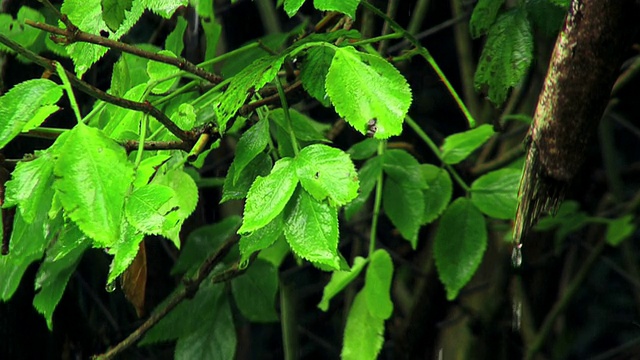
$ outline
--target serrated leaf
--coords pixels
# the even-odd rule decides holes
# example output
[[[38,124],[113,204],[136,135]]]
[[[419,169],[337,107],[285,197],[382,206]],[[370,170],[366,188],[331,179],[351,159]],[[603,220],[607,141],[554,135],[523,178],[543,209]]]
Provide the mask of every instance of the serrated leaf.
[[[376,156],[366,161],[362,168],[359,171],[358,176],[360,183],[360,190],[358,196],[344,207],[346,219],[351,219],[362,207],[365,204],[374,188],[377,181],[382,172],[384,160],[382,156]]]
[[[284,0],[284,9],[288,16],[291,17],[297,13],[299,9],[303,4],[305,0]]]
[[[475,206],[485,214],[491,217],[507,220],[514,219],[517,205],[518,189],[522,172],[521,170],[508,168],[494,171],[484,175],[474,181],[471,186],[471,199]]]
[[[294,196],[285,213],[285,219],[284,234],[293,252],[299,256],[312,262],[325,265],[334,270],[340,270],[340,259],[337,252],[338,240],[338,226],[337,209],[324,202],[318,202],[304,190],[298,190]]]
[[[377,249],[371,256],[367,269],[365,277],[365,285],[362,291],[365,294],[370,314],[375,317],[386,320],[390,317],[393,311],[393,303],[391,299],[391,290],[394,268],[392,260],[389,254],[384,249]]]
[[[263,177],[268,175],[273,166],[271,158],[269,155],[263,152],[258,154],[245,168],[245,170],[241,172],[234,184],[232,179],[236,177],[237,170],[233,164],[230,167],[224,182],[221,203],[225,202],[232,199],[242,199],[246,197],[249,190],[255,179],[259,176]]]
[[[364,268],[364,267],[368,262],[368,260],[362,257],[358,256],[354,258],[354,263],[349,271],[334,271],[328,284],[324,287],[322,299],[318,305],[318,308],[326,312],[329,306],[329,302],[333,297],[339,293],[356,278]]]
[[[63,294],[69,279],[75,270],[85,250],[89,248],[90,240],[78,233],[82,242],[77,242],[72,239],[59,238],[58,241],[74,241],[74,245],[72,249],[63,256],[56,256],[57,252],[54,247],[52,254],[48,253],[36,276],[35,285],[35,289],[40,291],[35,296],[33,300],[33,306],[44,316],[50,331],[52,330],[52,319],[53,313]]]
[[[220,132],[224,132],[227,123],[235,114],[253,92],[260,90],[264,85],[274,79],[284,60],[284,56],[267,56],[254,61],[251,65],[245,68],[233,77],[226,91],[218,99],[214,105],[215,112]]]
[[[329,129],[331,125],[320,123],[300,113],[294,109],[289,109],[289,113],[291,121],[291,129],[298,140],[312,142],[328,142],[328,140],[319,129],[322,129],[323,132]],[[270,112],[270,118],[274,120],[282,129],[286,130],[288,127],[285,120],[284,111],[281,107]]]
[[[406,80],[395,67],[380,57],[358,52],[352,46],[337,48],[326,78],[326,90],[337,112],[352,126],[363,134],[367,134],[369,121],[375,120],[377,129],[374,134],[374,138],[383,139],[400,134],[402,130],[402,124],[411,103],[412,97],[411,92]]]
[[[182,71],[176,66],[151,60],[147,64],[147,72],[150,79],[150,83],[155,83],[151,91],[155,94],[162,94],[167,92],[179,81],[179,77],[175,75]],[[175,58],[176,56],[174,53],[168,50],[160,50],[158,54]]]
[[[175,275],[184,273],[188,276],[199,267],[206,258],[218,249],[219,246],[233,235],[240,225],[242,219],[238,216],[229,216],[217,223],[201,227],[190,233],[187,239],[178,259],[172,269],[170,274]]]
[[[258,176],[250,188],[248,193],[244,211],[243,224],[238,231],[239,234],[246,235],[265,226],[280,214],[291,197],[298,184],[298,179],[296,175],[296,167],[292,158],[282,158],[275,163],[274,167],[269,175],[265,177]]]
[[[367,304],[367,298],[364,291],[360,291],[356,296],[349,312],[344,332],[344,340],[341,354],[341,358],[345,360],[363,360],[376,359],[382,347],[384,340],[383,336],[384,332],[384,319],[372,315]]]
[[[453,189],[453,185],[449,173],[445,169],[429,164],[422,164],[421,169],[428,185],[427,189],[423,190],[425,203],[424,213],[422,217],[422,225],[425,225],[433,221],[442,214],[451,200]]]
[[[260,120],[245,132],[243,134],[238,142],[236,150],[236,155],[233,161],[232,165],[235,171],[233,176],[232,183],[234,186],[242,172],[247,165],[266,148],[270,140],[269,123],[267,120]]]
[[[162,210],[164,205],[176,196],[176,192],[170,187],[153,183],[141,187],[133,191],[129,196],[125,204],[125,214],[129,223],[139,231],[145,234],[152,234],[156,235],[161,234],[167,220],[166,214]]]
[[[456,298],[459,292],[468,282],[475,273],[481,261],[487,246],[487,231],[484,217],[468,198],[461,197],[457,199],[450,205],[441,218],[435,238],[434,249],[435,261],[439,276],[446,289],[448,301]]]
[[[337,11],[345,14],[355,20],[356,10],[361,0],[314,0],[314,5],[316,9],[324,11]]]
[[[279,319],[275,309],[276,294],[278,290],[278,274],[277,270],[271,263],[258,259],[251,264],[243,275],[236,278],[231,281],[232,292],[237,306],[240,311],[245,318],[252,322],[273,322]]]
[[[10,141],[23,131],[28,130],[24,127],[33,128],[39,126],[50,115],[59,109],[57,106],[52,106],[62,97],[62,90],[60,86],[53,82],[47,79],[31,79],[23,82],[15,86],[0,98],[0,138],[0,148],[4,148]]]
[[[152,183],[168,186],[174,190],[176,195],[159,210],[167,215],[161,234],[172,241],[178,249],[180,245],[179,233],[183,223],[194,211],[198,203],[199,195],[197,186],[193,178],[182,169],[176,168],[162,174],[158,174]]]
[[[333,59],[335,52],[332,48],[324,46],[317,46],[309,49],[303,62],[300,71],[300,78],[304,89],[324,106],[328,107],[330,104],[326,91],[326,77]]]
[[[181,129],[187,131],[192,130],[195,125],[196,121],[196,114],[192,105],[188,103],[184,103],[179,105],[178,110],[171,115],[171,120]]]
[[[60,156],[54,167],[54,173],[57,178],[53,185],[67,216],[78,225],[81,230],[94,241],[97,247],[108,247],[114,244],[120,237],[120,225],[125,197],[133,180],[133,166],[128,162],[125,150],[98,130],[80,123],[69,132],[68,138],[62,148]]]
[[[377,151],[380,142],[376,139],[371,138],[367,138],[351,146],[347,151],[347,152],[353,160],[362,160],[367,159],[374,155]]]
[[[488,97],[494,104],[499,105],[505,101],[508,90],[518,84],[527,73],[533,57],[533,35],[524,9],[518,8],[500,15],[488,32],[487,40],[481,55],[474,81],[477,90],[484,86],[488,86]]]
[[[605,238],[608,244],[612,246],[617,246],[623,241],[633,234],[637,226],[633,222],[633,215],[626,215],[616,219],[611,220],[607,226]]]
[[[498,13],[504,2],[504,0],[479,0],[475,6],[469,23],[471,35],[473,38],[477,38],[486,33],[494,22]]]
[[[134,260],[139,250],[139,244],[144,240],[144,234],[139,231],[134,227],[123,217],[120,227],[121,231],[118,241],[108,249],[109,254],[113,255],[114,257],[110,266],[107,282],[107,284],[113,284],[116,278],[126,271],[126,270]]]
[[[425,189],[427,185],[423,175],[419,162],[411,155],[407,151],[398,149],[392,149],[386,151],[383,155],[384,162],[383,169],[388,176],[403,186],[419,189]]]
[[[442,161],[451,165],[457,164],[464,160],[472,153],[486,142],[495,132],[492,126],[487,124],[483,124],[473,129],[451,135],[446,138],[442,146]]]
[[[17,205],[20,212],[27,223],[33,222],[40,203],[45,199],[49,199],[52,195],[54,157],[47,151],[36,153],[36,159],[29,161],[22,161],[17,164],[15,169],[12,173],[12,179],[6,183],[5,194],[5,200],[3,207],[7,208]]]
[[[411,243],[413,249],[416,249],[419,231],[424,210],[425,203],[424,194],[422,189],[406,186],[398,182],[393,178],[388,177],[384,182],[383,189],[383,206],[385,213],[403,237]]]
[[[248,235],[243,236],[240,238],[239,245],[241,256],[241,262],[246,262],[254,252],[265,249],[273,244],[283,234],[284,226],[282,213],[281,213],[265,226],[255,231]]]
[[[353,200],[358,194],[359,182],[355,168],[349,156],[341,150],[322,144],[315,144],[303,148],[295,159],[296,174],[303,188],[317,200],[322,201],[328,198],[330,204],[337,206],[341,206]]]
[[[133,0],[101,0],[102,18],[106,24],[112,31],[116,31],[121,25],[124,20],[125,16],[125,12],[131,10]]]

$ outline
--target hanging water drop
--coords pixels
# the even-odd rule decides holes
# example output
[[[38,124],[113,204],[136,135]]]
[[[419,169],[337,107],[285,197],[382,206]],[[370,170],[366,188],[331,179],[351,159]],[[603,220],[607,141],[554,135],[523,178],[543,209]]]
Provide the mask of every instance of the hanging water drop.
[[[512,305],[512,331],[517,332],[519,331],[521,327],[522,317],[522,302],[514,296],[513,302]]]
[[[107,283],[105,287],[105,290],[110,293],[114,291],[115,291],[116,287],[116,282],[114,281]]]
[[[516,268],[520,268],[522,264],[523,259],[522,252],[522,244],[518,242],[513,248],[511,256],[511,262],[513,267]]]
[[[247,268],[249,264],[249,259],[245,259],[239,263],[238,268],[239,270],[243,270]]]

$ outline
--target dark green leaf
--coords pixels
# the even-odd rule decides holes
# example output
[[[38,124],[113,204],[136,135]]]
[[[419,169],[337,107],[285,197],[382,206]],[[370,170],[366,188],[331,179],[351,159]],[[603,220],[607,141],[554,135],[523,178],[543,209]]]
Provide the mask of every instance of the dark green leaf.
[[[561,27],[566,14],[569,1],[567,0],[527,0],[526,5],[527,13],[531,21],[534,28],[542,30],[543,33],[548,36],[555,36]]]
[[[344,341],[341,356],[342,360],[353,360],[376,359],[383,345],[384,323],[384,319],[372,315],[369,309],[365,292],[361,290],[356,296],[349,312],[344,332]]]
[[[430,223],[436,219],[445,210],[451,199],[453,190],[453,185],[449,173],[443,168],[428,164],[422,164],[421,168],[428,185],[427,189],[423,190],[425,203],[425,210],[422,219],[422,225]]]
[[[302,141],[315,142],[328,142],[329,140],[324,136],[322,132],[328,131],[331,125],[320,123],[300,113],[294,109],[289,109],[289,113],[291,121],[291,126],[296,138]],[[287,128],[284,112],[281,107],[270,112],[270,116],[282,129],[286,130]]]
[[[328,198],[330,204],[337,206],[341,206],[353,200],[357,195],[359,183],[355,167],[347,154],[340,150],[323,144],[315,144],[303,148],[295,159],[296,174],[303,188],[317,200],[322,201]]]
[[[275,305],[276,295],[278,288],[278,275],[277,270],[271,263],[258,259],[251,264],[243,275],[236,278],[231,282],[233,295],[237,306],[243,316],[252,322],[269,322],[278,321],[278,316],[275,310]]]
[[[475,206],[485,214],[491,217],[508,220],[514,219],[517,205],[518,189],[522,172],[521,170],[507,168],[494,171],[486,174],[475,180],[471,186],[471,199]]]
[[[442,159],[445,163],[453,165],[459,163],[467,158],[470,154],[481,146],[495,133],[492,126],[487,124],[485,124],[463,132],[448,136],[445,140],[442,146]]]
[[[238,142],[236,150],[236,155],[233,161],[232,165],[234,168],[234,176],[232,180],[232,185],[235,185],[245,167],[259,154],[264,151],[268,144],[270,139],[269,128],[269,122],[266,120],[260,120],[244,133]]]
[[[298,184],[294,162],[291,158],[282,158],[275,163],[274,167],[269,175],[265,177],[258,176],[251,187],[248,193],[244,211],[243,224],[237,233],[242,234],[247,234],[265,226],[280,214],[291,197]]]
[[[184,17],[178,16],[176,21],[176,25],[174,29],[167,37],[165,41],[165,49],[170,51],[174,54],[180,56],[183,50],[184,46],[184,42],[183,38],[185,30],[187,29],[188,23]],[[198,12],[198,16],[206,16],[199,12]],[[198,3],[207,4],[206,0]]]
[[[351,125],[363,134],[368,133],[370,121],[374,121],[376,129],[374,137],[380,139],[385,139],[401,133],[404,118],[408,111],[412,98],[411,91],[405,79],[396,68],[379,56],[362,53],[350,47],[337,48],[326,79],[326,90],[337,112]]]
[[[494,22],[498,13],[504,2],[504,0],[479,0],[475,6],[469,23],[470,27],[470,31],[473,38],[477,38],[486,33]]]
[[[224,182],[221,203],[225,202],[232,199],[242,199],[246,197],[249,190],[255,179],[259,176],[263,177],[268,175],[273,166],[271,158],[269,155],[263,152],[258,154],[245,168],[245,170],[241,172],[237,180],[234,185],[233,180],[237,171],[233,163],[230,167]]]
[[[455,200],[444,213],[440,221],[435,238],[434,249],[435,261],[439,276],[446,289],[448,301],[456,298],[459,292],[468,282],[475,273],[481,261],[487,245],[487,231],[484,218],[480,212],[469,199],[462,197]]]
[[[360,183],[360,190],[358,196],[352,201],[345,206],[345,215],[347,219],[351,219],[362,207],[368,199],[378,179],[382,172],[383,166],[383,156],[376,156],[366,161],[362,168],[360,170],[358,176]]]
[[[335,53],[335,52],[332,48],[323,46],[317,46],[308,50],[300,70],[300,79],[305,90],[323,105],[327,108],[330,104],[326,91],[325,80]]]
[[[611,220],[608,225],[605,237],[608,244],[613,246],[617,246],[623,241],[632,235],[636,228],[636,226],[633,222],[633,215],[627,215],[625,216]]]
[[[246,262],[254,252],[262,250],[272,245],[277,240],[278,240],[283,233],[284,226],[282,213],[281,213],[265,226],[255,231],[248,235],[245,235],[240,238],[239,246],[241,255],[241,262]]]
[[[324,287],[322,299],[318,305],[318,308],[326,312],[329,306],[329,301],[340,292],[356,278],[364,268],[368,261],[364,258],[358,256],[354,258],[354,263],[349,271],[334,271],[328,284]]]
[[[486,43],[482,53],[474,79],[475,86],[479,89],[484,86],[488,87],[488,98],[495,104],[500,105],[505,101],[508,90],[518,84],[527,73],[533,57],[533,37],[525,9],[518,8],[500,15],[489,31]]]
[[[389,254],[384,249],[378,249],[372,255],[367,270],[365,278],[365,285],[362,291],[365,294],[370,314],[375,317],[386,320],[390,317],[393,311],[393,304],[390,295],[394,269],[392,260]]]
[[[399,231],[402,236],[411,243],[413,250],[417,245],[418,235],[425,206],[425,200],[423,190],[415,187],[406,186],[398,182],[393,178],[389,177],[384,181],[383,192],[383,207],[386,214]]]
[[[353,160],[362,160],[367,159],[374,155],[377,151],[380,142],[376,139],[371,138],[367,138],[350,147],[347,152]]]
[[[312,262],[325,265],[335,270],[340,270],[340,259],[337,252],[338,240],[338,226],[337,209],[329,204],[318,202],[304,190],[298,190],[294,196],[285,213],[285,223],[284,230],[285,236],[293,252],[299,256]]]
[[[384,165],[383,169],[386,174],[397,182],[405,186],[420,189],[425,189],[427,185],[419,163],[414,157],[404,150],[396,149],[387,150],[383,155],[384,161]]]

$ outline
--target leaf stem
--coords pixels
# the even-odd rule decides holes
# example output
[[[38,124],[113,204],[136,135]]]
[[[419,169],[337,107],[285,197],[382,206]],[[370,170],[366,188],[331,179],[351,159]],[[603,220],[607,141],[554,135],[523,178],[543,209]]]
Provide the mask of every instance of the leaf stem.
[[[354,46],[359,46],[367,44],[375,43],[391,39],[395,39],[402,38],[404,34],[397,32],[379,36],[350,43],[349,45]]]
[[[370,235],[369,247],[368,252],[368,256],[371,256],[375,250],[375,246],[377,234],[377,229],[381,206],[382,195],[383,179],[383,173],[381,170],[376,181],[376,186],[374,198],[373,212]],[[378,156],[382,156],[386,148],[386,141],[382,140],[378,143],[378,148],[377,152]]]
[[[137,169],[142,160],[143,155],[148,123],[148,116],[145,114],[140,124],[140,131],[138,147],[136,157],[134,168]]]
[[[396,22],[367,1],[362,1],[361,4],[374,13],[385,20],[396,32],[400,33],[414,46],[415,46],[419,54],[428,62],[454,99],[467,120],[471,128],[476,127],[476,122],[464,103],[462,101],[453,87],[435,61],[427,49],[423,47],[417,39],[403,28]]]
[[[52,63],[55,68],[57,73],[63,84],[63,87],[65,90],[69,99],[70,104],[74,112],[76,119],[78,123],[82,122],[82,118],[80,112],[74,93],[68,78],[67,78],[65,70],[63,66],[57,61],[53,61]]]
[[[297,156],[300,150],[299,145],[296,138],[293,130],[292,123],[290,115],[286,96],[279,78],[276,76],[275,82],[281,102],[281,105],[284,112],[285,122],[287,125],[291,140],[294,153]]]

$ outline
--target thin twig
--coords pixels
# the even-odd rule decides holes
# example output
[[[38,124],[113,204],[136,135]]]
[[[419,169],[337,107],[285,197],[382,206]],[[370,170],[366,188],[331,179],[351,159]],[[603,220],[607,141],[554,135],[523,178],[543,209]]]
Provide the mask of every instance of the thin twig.
[[[167,64],[173,65],[180,69],[193,74],[206,80],[214,84],[217,84],[223,81],[222,77],[207,71],[199,67],[183,58],[164,55],[143,50],[135,46],[88,33],[81,30],[71,31],[68,29],[63,29],[47,24],[26,19],[25,23],[35,28],[64,37],[68,43],[81,42],[94,44],[125,52],[141,57]]]
[[[275,94],[242,106],[238,112],[239,115],[243,116],[247,115],[259,107],[272,104],[280,104],[280,97],[277,93]],[[284,93],[288,95],[288,94],[297,89],[302,85],[302,81],[298,80],[284,89]]]
[[[137,102],[114,96],[107,93],[81,80],[69,71],[64,70],[71,84],[79,90],[91,96],[103,101],[125,108],[142,112],[152,116],[165,126],[169,131],[182,140],[192,142],[192,136],[182,130],[175,124],[163,113],[148,102]],[[56,72],[53,61],[40,56],[18,44],[4,35],[0,33],[0,42],[26,58],[53,73]]]

